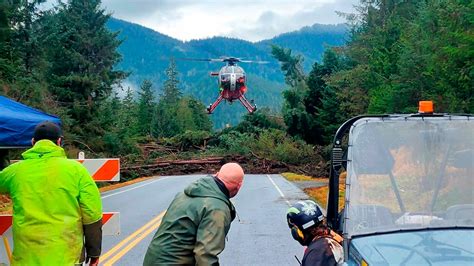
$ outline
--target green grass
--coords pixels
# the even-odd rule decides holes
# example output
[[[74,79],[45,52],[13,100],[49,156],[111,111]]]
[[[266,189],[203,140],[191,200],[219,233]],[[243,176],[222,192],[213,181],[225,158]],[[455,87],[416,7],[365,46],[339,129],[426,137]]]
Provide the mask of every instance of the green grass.
[[[310,176],[293,173],[289,172],[284,172],[286,173],[281,173],[281,175],[290,181],[311,181],[326,182],[329,180],[325,178],[315,178]]]

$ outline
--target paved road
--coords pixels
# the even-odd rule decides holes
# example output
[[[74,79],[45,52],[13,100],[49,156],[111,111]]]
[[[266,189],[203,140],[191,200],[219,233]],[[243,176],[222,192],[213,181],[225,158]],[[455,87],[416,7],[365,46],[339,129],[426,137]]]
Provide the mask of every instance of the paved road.
[[[298,265],[294,256],[302,257],[303,248],[295,241],[291,237],[285,218],[287,208],[289,204],[297,200],[306,198],[305,194],[298,188],[279,175],[246,175],[242,189],[236,197],[232,200],[236,206],[238,217],[232,224],[224,252],[220,256],[221,265]],[[160,215],[165,211],[175,194],[181,191],[190,183],[204,175],[191,175],[187,176],[169,176],[150,179],[143,182],[108,192],[102,193],[104,211],[120,211],[121,236],[104,236],[102,265],[141,265],[148,245],[161,219]]]
[[[250,175],[246,177],[243,189],[236,198],[234,202],[240,218],[240,222],[234,222],[229,233],[228,240],[226,248],[220,257],[221,265],[298,265],[294,255],[298,255],[301,261],[303,249],[298,243],[292,239],[286,220],[286,212],[290,203],[308,197],[302,191],[279,175]]]
[[[226,247],[220,258],[222,265],[297,265],[294,255],[302,256],[303,248],[292,239],[284,217],[289,203],[307,197],[302,191],[279,175],[246,175],[242,189],[233,200],[237,210],[238,216],[231,226]],[[191,182],[202,176],[182,176],[162,177],[103,194],[104,211],[121,211],[122,236],[117,237],[105,237],[103,250],[105,254],[114,246],[165,210],[175,195]],[[117,260],[113,265],[141,265],[148,245],[156,230],[152,231],[126,253]],[[105,264],[114,260],[114,254],[105,259]]]

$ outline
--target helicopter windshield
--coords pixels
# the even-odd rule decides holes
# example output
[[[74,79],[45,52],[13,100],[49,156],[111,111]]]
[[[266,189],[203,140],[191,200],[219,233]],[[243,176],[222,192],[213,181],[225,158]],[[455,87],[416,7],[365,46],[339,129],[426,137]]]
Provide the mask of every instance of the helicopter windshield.
[[[234,67],[234,73],[240,74],[244,74],[244,72],[242,68],[240,67]]]
[[[233,66],[226,66],[222,67],[220,71],[222,75],[223,74],[229,74],[233,73]]]
[[[474,120],[466,116],[434,117],[393,117],[359,119],[351,128],[349,138],[344,220],[344,232],[347,237],[404,230],[413,230],[431,228],[462,227],[474,227],[474,195],[473,191],[474,171]]]

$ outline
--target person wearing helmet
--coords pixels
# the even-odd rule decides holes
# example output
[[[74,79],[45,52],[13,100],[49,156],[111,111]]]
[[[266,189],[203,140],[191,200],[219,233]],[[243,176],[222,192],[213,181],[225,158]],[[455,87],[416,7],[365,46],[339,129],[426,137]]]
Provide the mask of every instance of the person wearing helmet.
[[[288,209],[287,216],[288,225],[291,230],[292,237],[302,245],[308,247],[306,248],[302,262],[302,266],[332,265],[336,265],[343,262],[343,250],[341,245],[342,241],[342,237],[338,235],[327,227],[325,224],[325,218],[320,207],[313,200],[304,200],[294,204]]]
[[[227,163],[222,166],[216,175],[199,179],[192,183],[182,192],[177,195],[168,208],[156,233],[149,246],[142,265],[219,265],[218,256],[223,250],[225,246],[225,239],[235,215],[235,208],[229,199],[236,195],[240,189],[243,181],[244,171],[238,163]]]

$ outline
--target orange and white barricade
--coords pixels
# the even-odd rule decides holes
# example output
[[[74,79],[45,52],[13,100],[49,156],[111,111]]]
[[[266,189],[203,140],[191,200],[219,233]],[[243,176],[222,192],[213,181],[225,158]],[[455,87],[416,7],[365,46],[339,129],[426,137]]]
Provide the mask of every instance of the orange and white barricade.
[[[102,220],[103,228],[102,226],[103,235],[110,236],[115,236],[120,235],[120,213],[118,212],[104,212],[103,215]]]
[[[103,235],[111,236],[120,234],[120,212],[104,212],[102,218],[102,222],[103,228],[102,226]],[[0,215],[0,236],[6,236],[11,234],[11,230],[13,218],[12,215],[6,214],[4,215]]]
[[[102,229],[104,236],[115,236],[120,235],[120,212],[103,212],[102,222],[103,226]],[[2,239],[5,249],[5,253],[8,257],[8,261],[11,262],[12,256],[12,251],[9,242],[8,238],[11,238],[12,234],[12,225],[13,219],[12,215],[0,215],[0,235]]]
[[[106,159],[75,159],[79,162],[85,167],[96,182],[107,182],[120,181],[120,159],[116,158],[108,158]],[[17,162],[16,160],[13,160],[12,163]]]
[[[11,262],[12,258],[12,253],[11,248],[8,241],[8,236],[11,235],[12,220],[12,216],[10,215],[0,215],[0,235],[2,239],[5,249],[5,253],[7,257],[9,262]]]
[[[116,181],[120,181],[120,160],[115,158],[113,159],[78,159],[77,161],[81,163],[88,171],[95,181],[99,182]]]

